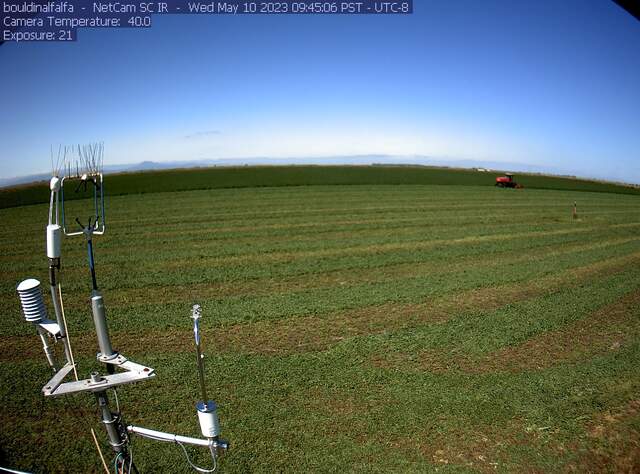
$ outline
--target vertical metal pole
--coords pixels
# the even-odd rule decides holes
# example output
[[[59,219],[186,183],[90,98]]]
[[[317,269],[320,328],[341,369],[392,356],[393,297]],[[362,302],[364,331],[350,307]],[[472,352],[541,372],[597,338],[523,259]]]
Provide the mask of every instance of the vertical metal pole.
[[[96,291],[98,290],[97,282],[96,278],[93,251],[92,241],[90,233],[87,238],[88,257],[90,270],[92,279],[93,290]]]
[[[204,378],[204,365],[203,356],[201,350],[201,345],[199,329],[199,322],[201,315],[201,307],[198,305],[193,305],[192,318],[194,321],[194,331],[196,351],[198,371],[199,375],[199,380],[201,389],[202,397],[202,401],[206,404],[208,400]]]
[[[101,172],[99,176],[100,182],[100,196],[101,212],[100,219],[102,220],[102,224],[103,232],[106,231],[105,209],[104,196],[104,186],[102,174]]]
[[[114,415],[109,408],[109,404],[106,391],[102,391],[95,394],[97,399],[99,408],[101,412],[101,418],[106,430],[109,442],[115,454],[122,453],[122,458],[121,465],[127,466],[131,465],[132,470],[138,474],[137,468],[130,458],[130,454],[128,451],[128,438],[125,426],[121,421],[119,412]],[[93,381],[97,380],[101,377],[95,372],[90,375]],[[127,469],[128,473],[132,472]]]
[[[92,280],[93,289],[91,299],[93,318],[99,345],[102,357],[108,359],[116,356],[117,354],[113,349],[111,343],[106,319],[106,315],[102,293],[99,292],[96,279],[95,268],[91,235],[93,230],[89,224],[84,230],[87,240],[88,257]],[[114,369],[111,364],[107,364],[107,370],[112,374]]]
[[[94,207],[96,214],[96,224],[95,222],[96,227],[97,227],[100,217],[99,213],[98,198],[98,177],[95,177],[94,188]]]
[[[126,439],[123,439],[117,425],[118,420],[109,409],[108,398],[105,390],[100,392],[96,392],[96,396],[101,414],[102,422],[105,426],[111,448],[117,453],[126,452]],[[98,373],[93,373],[91,378],[99,377]]]

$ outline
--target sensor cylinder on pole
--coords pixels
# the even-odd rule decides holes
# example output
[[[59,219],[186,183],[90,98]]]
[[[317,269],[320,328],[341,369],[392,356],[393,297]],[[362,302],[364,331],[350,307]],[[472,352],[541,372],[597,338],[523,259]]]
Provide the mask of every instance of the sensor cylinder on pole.
[[[211,440],[217,439],[220,433],[220,428],[219,419],[217,413],[217,406],[215,402],[208,399],[204,377],[204,364],[201,346],[200,331],[199,322],[201,318],[201,309],[200,305],[194,305],[192,309],[192,318],[194,322],[194,334],[198,372],[202,397],[201,401],[196,404],[197,413],[199,422],[203,436]]]
[[[100,357],[104,359],[110,359],[117,356],[112,347],[110,339],[107,325],[105,308],[102,294],[97,291],[93,291],[91,299],[93,318],[101,354]]]
[[[217,412],[217,407],[214,401],[210,401],[206,402],[200,401],[196,405],[199,422],[203,436],[207,438],[214,438],[220,435],[220,427]]]
[[[53,259],[60,258],[61,254],[61,239],[62,229],[60,225],[54,224],[49,224],[46,231],[47,253],[47,258]]]

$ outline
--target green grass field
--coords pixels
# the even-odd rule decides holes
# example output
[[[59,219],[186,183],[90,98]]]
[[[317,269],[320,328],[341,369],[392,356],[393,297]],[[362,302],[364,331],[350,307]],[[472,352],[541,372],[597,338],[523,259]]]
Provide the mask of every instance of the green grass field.
[[[133,360],[156,368],[158,378],[118,390],[126,422],[197,437],[199,430],[193,406],[198,396],[190,317],[191,304],[201,303],[209,394],[220,404],[221,429],[233,447],[220,464],[221,472],[637,472],[640,467],[640,196],[627,194],[547,189],[500,190],[492,186],[405,184],[377,184],[213,189],[111,196],[107,200],[108,234],[95,239],[98,282],[104,293],[114,346]],[[44,400],[40,391],[50,374],[34,331],[23,321],[14,287],[27,276],[48,281],[44,244],[47,204],[0,209],[1,274],[0,365],[0,465],[40,472],[101,472],[89,431],[93,426],[109,453],[91,396],[81,395],[64,400]],[[83,376],[99,365],[88,299],[90,288],[83,237],[67,238],[63,245],[63,289],[72,340]],[[134,459],[142,473],[188,472],[179,447],[136,438],[133,442]],[[579,219],[571,219],[572,202],[578,202]],[[193,450],[194,458],[205,465],[206,455]]]
[[[107,183],[108,192],[111,196],[162,192],[230,188],[330,185],[404,185],[409,184],[491,186],[499,172],[478,172],[474,170],[408,166],[266,166],[262,167],[214,167],[198,169],[187,169],[108,175]],[[640,195],[640,187],[624,186],[610,183],[560,177],[522,174],[516,176],[516,180],[527,188],[603,192]],[[4,208],[49,202],[48,184],[42,182],[10,188],[0,188],[0,208]]]

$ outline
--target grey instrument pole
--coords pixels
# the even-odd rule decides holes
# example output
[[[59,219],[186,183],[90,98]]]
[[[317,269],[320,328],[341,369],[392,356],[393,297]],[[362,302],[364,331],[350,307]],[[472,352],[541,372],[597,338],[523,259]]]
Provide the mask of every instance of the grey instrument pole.
[[[95,265],[93,251],[92,237],[97,223],[92,224],[92,219],[90,218],[87,226],[83,226],[81,222],[76,217],[76,221],[82,229],[87,241],[87,250],[88,260],[92,283],[91,304],[94,323],[99,347],[101,352],[99,359],[104,362],[115,358],[119,355],[113,348],[111,342],[107,324],[105,307],[103,297],[98,288],[95,270]],[[111,374],[114,369],[112,365],[107,364],[107,368]]]

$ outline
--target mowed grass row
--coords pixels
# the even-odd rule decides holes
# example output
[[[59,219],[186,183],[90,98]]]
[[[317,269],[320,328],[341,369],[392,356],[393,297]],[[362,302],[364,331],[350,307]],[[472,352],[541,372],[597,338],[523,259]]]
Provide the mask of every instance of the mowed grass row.
[[[254,283],[245,291],[235,283],[233,293],[223,296],[220,289],[202,283],[195,287],[187,285],[175,289],[172,296],[170,287],[150,287],[137,292],[124,289],[113,294],[113,304],[109,305],[111,328],[116,329],[143,329],[147,327],[164,328],[175,327],[176,319],[192,301],[198,301],[209,314],[208,325],[224,325],[313,314],[322,314],[391,302],[416,303],[429,296],[436,296],[463,290],[528,280],[618,257],[640,255],[640,239],[632,237],[607,244],[580,245],[565,252],[543,249],[526,257],[522,256],[522,248],[506,257],[500,254],[466,261],[460,265],[446,265],[443,261],[427,266],[414,265],[404,266],[395,275],[388,267],[370,268],[355,279],[346,274],[343,278],[331,278],[323,284],[314,285],[314,280],[320,275],[304,273],[298,280],[306,283],[306,288],[296,287],[293,282],[271,283],[272,292],[261,291],[261,286],[269,284],[262,280]],[[70,318],[79,328],[90,329],[92,322],[86,316],[85,297],[66,305]],[[17,324],[21,315],[17,314],[15,318],[7,318],[5,334],[29,332],[29,326]],[[347,273],[356,271],[352,268]]]
[[[116,249],[102,250],[102,237],[96,239],[97,256],[101,286],[107,290],[120,289],[110,307],[131,306],[128,289],[148,288],[150,292],[162,295],[156,307],[168,309],[162,297],[170,293],[165,284],[169,273],[172,286],[180,286],[177,298],[182,301],[186,289],[190,297],[198,297],[197,292],[188,292],[188,285],[198,285],[207,297],[218,289],[225,292],[217,283],[229,282],[244,301],[253,291],[243,291],[242,283],[251,280],[270,280],[287,278],[279,292],[285,290],[292,276],[304,281],[313,290],[314,275],[339,272],[348,273],[360,269],[380,272],[384,284],[384,272],[395,266],[432,262],[434,267],[455,259],[473,258],[473,262],[466,262],[460,271],[467,272],[472,263],[481,268],[502,258],[520,258],[519,253],[536,249],[544,255],[546,247],[572,244],[579,258],[568,256],[569,263],[577,264],[590,258],[589,249],[599,252],[595,259],[616,251],[616,246],[633,247],[638,225],[631,219],[611,219],[614,224],[604,225],[599,221],[609,216],[606,212],[587,222],[586,218],[579,222],[557,215],[555,224],[532,223],[523,228],[497,223],[493,226],[474,227],[467,224],[445,229],[429,226],[407,234],[400,231],[385,233],[380,237],[357,233],[328,240],[326,234],[314,242],[260,239],[262,244],[237,246],[236,241],[227,242],[226,246],[204,240],[195,248],[165,248],[165,241],[147,243],[145,251],[130,253],[122,247],[119,254],[109,254]],[[84,241],[67,239],[66,247],[73,245],[78,253],[65,258],[65,289],[80,290],[87,285]],[[22,271],[36,269],[45,280],[42,259],[31,243],[27,249],[33,257],[16,270],[15,259],[10,255],[3,256],[8,275],[20,280]],[[12,307],[15,284],[7,279],[5,306]],[[343,277],[338,292],[351,292],[350,287],[358,283],[357,278],[346,287]],[[506,196],[497,189],[485,193],[494,199]],[[253,319],[257,311],[246,311],[246,306],[230,314],[247,313]],[[373,293],[386,294],[381,290],[368,288],[372,282],[368,277],[365,286]],[[237,317],[223,312],[222,320],[236,321]],[[412,277],[412,268],[407,268],[400,276]],[[319,293],[317,307],[323,306],[324,293]],[[267,301],[256,306],[283,307]],[[520,193],[508,197],[525,203]],[[265,284],[259,281],[250,284],[260,289]],[[441,194],[438,189],[432,196],[439,200]],[[335,281],[324,287],[330,292]],[[151,314],[157,314],[156,308],[147,308]],[[295,306],[298,296],[294,295],[294,303],[283,306]],[[543,220],[548,214],[544,211],[538,219]],[[73,266],[66,262],[76,256]],[[612,249],[600,248],[608,242]],[[362,202],[361,206],[366,207],[370,202]],[[81,299],[75,306],[84,305]],[[414,200],[408,199],[407,208]],[[67,307],[75,308],[72,301]],[[18,328],[12,321],[8,325]],[[116,227],[110,234],[119,232]],[[145,309],[135,308],[136,313]]]
[[[336,186],[304,188],[216,190],[110,198],[108,235],[96,238],[99,283],[104,287],[109,319],[119,349],[158,370],[158,380],[119,391],[128,422],[198,435],[192,408],[196,386],[188,317],[191,302],[203,304],[208,377],[221,407],[222,428],[235,447],[221,465],[225,472],[330,471],[534,470],[555,471],[634,467],[640,351],[634,294],[640,289],[639,201],[634,196],[538,190],[515,191],[453,186]],[[14,287],[23,274],[47,280],[42,238],[44,205],[2,210],[2,253],[1,394],[9,408],[1,415],[3,463],[40,472],[99,470],[86,426],[94,421],[91,397],[73,397],[71,404],[41,399],[40,388],[49,375],[30,329],[21,319]],[[94,366],[88,294],[89,286],[81,238],[64,241],[66,303],[84,373]],[[137,464],[146,472],[183,472],[185,464],[176,448],[137,440],[134,446]],[[582,335],[573,347],[555,346],[551,349],[541,342],[548,333],[565,342],[577,327]],[[571,203],[578,199],[580,220],[571,219]],[[62,448],[71,440],[80,445],[73,452]],[[74,407],[82,407],[84,417],[73,417]],[[26,449],[38,439],[42,451]],[[601,323],[602,314],[618,315]]]
[[[305,189],[305,201],[289,199],[287,188],[260,188],[260,200],[254,198],[255,189],[209,190],[194,192],[185,192],[185,196],[178,200],[173,193],[159,193],[129,197],[107,196],[107,211],[117,210],[117,215],[109,211],[108,222],[118,224],[131,224],[132,230],[147,222],[151,222],[155,227],[154,214],[147,213],[150,206],[165,209],[164,227],[185,223],[192,223],[209,227],[226,225],[230,222],[237,222],[246,227],[253,224],[252,219],[258,219],[257,225],[273,219],[275,224],[284,224],[290,219],[314,215],[341,215],[356,219],[362,211],[374,214],[386,211],[405,213],[413,210],[436,211],[439,217],[445,217],[444,210],[481,209],[491,205],[494,209],[527,208],[526,199],[503,200],[491,187],[470,186],[469,191],[477,191],[481,194],[472,202],[457,200],[456,187],[441,186],[429,194],[423,194],[423,186],[317,186]],[[541,208],[550,206],[567,207],[577,201],[582,210],[612,206],[619,210],[631,205],[628,196],[617,194],[576,193],[563,191],[543,192],[537,191],[537,201]],[[29,206],[16,211],[22,219],[13,223],[18,226],[31,226],[35,217],[41,213],[42,208]],[[332,189],[345,189],[343,199],[332,202],[327,191]],[[501,190],[515,196],[526,195],[529,190]],[[71,208],[82,207],[79,203],[70,202]],[[191,204],[187,209],[181,204],[185,200]],[[206,216],[215,216],[215,221],[207,221]],[[5,210],[3,214],[12,215],[12,210]],[[589,205],[582,209],[585,202]]]
[[[446,187],[436,188],[432,193],[417,195],[416,186],[398,187],[368,188],[369,200],[363,198],[364,189],[357,193],[358,201],[345,208],[346,215],[336,216],[335,209],[323,210],[321,204],[305,198],[303,205],[295,199],[280,198],[279,208],[300,208],[295,219],[279,214],[271,216],[262,210],[249,218],[236,218],[239,229],[231,228],[218,216],[226,206],[241,200],[249,210],[264,201],[263,197],[250,199],[249,190],[227,190],[230,195],[221,200],[223,191],[207,191],[208,199],[203,201],[196,193],[184,193],[188,206],[171,204],[168,210],[163,207],[170,195],[115,198],[108,205],[108,221],[110,232],[95,243],[111,262],[146,260],[164,246],[171,246],[171,257],[213,257],[293,251],[308,251],[315,248],[342,247],[351,238],[352,245],[364,246],[384,242],[396,243],[403,240],[434,240],[497,233],[507,234],[518,231],[572,228],[577,227],[568,218],[573,200],[570,194],[535,191],[536,206],[530,202],[531,193],[512,192],[508,200],[502,199],[507,191],[482,188],[474,188],[479,198],[471,202],[459,203],[459,196]],[[15,259],[38,266],[42,245],[35,239],[24,239],[24,234],[40,234],[47,211],[46,206],[34,206],[22,209],[29,212],[28,217],[14,210],[4,210],[1,215],[8,224],[1,238],[7,249],[0,264],[4,269],[13,267]],[[625,196],[582,193],[580,215],[585,217],[584,226],[638,224],[629,220],[635,210],[624,208]],[[70,267],[84,267],[84,247],[80,240],[66,240],[65,245],[65,266]],[[394,190],[401,195],[407,194],[400,205],[387,210],[378,203],[378,199],[387,200]],[[147,207],[128,216],[129,208],[137,205]],[[417,203],[418,199],[431,203],[428,210]],[[324,188],[326,203],[334,188]],[[180,223],[173,225],[166,222],[179,217]],[[164,211],[149,215],[148,208]],[[162,225],[148,223],[160,218]],[[457,202],[456,207],[448,208],[450,202]],[[315,238],[318,233],[324,234],[322,239]]]
[[[167,269],[181,268],[183,277],[190,272],[200,272],[204,269],[249,268],[265,265],[272,265],[276,273],[278,265],[287,264],[289,274],[294,271],[291,264],[303,265],[318,262],[328,268],[339,269],[349,263],[353,266],[379,266],[377,261],[357,259],[363,255],[375,254],[389,263],[404,261],[398,255],[403,253],[407,256],[414,255],[414,261],[441,259],[452,254],[467,255],[469,251],[464,248],[470,244],[476,244],[472,251],[477,253],[494,248],[497,241],[504,243],[500,250],[516,249],[538,244],[546,245],[561,241],[567,243],[586,243],[606,237],[619,239],[636,235],[640,222],[611,228],[605,231],[601,226],[562,227],[556,225],[521,228],[501,227],[491,230],[475,228],[460,230],[428,239],[424,233],[431,233],[426,229],[405,233],[398,231],[396,240],[393,233],[370,238],[365,235],[328,238],[328,242],[316,243],[294,242],[288,245],[281,245],[282,240],[272,246],[248,245],[229,242],[226,249],[218,250],[223,255],[214,255],[216,247],[222,246],[214,242],[206,246],[201,242],[191,248],[183,246],[170,253],[162,249],[163,259],[160,267],[155,260],[158,256],[158,248],[154,253],[152,247],[145,247],[144,251],[123,251],[112,256],[105,250],[99,262],[108,287],[117,287],[121,279],[110,280],[111,274],[137,268],[146,273]],[[30,270],[38,271],[42,260],[31,253],[30,257],[4,256],[3,271],[12,272]],[[84,252],[78,255],[74,265],[65,265],[66,269],[75,274],[86,272],[84,262],[86,256]],[[230,280],[233,274],[222,272],[217,278],[210,274],[207,281]],[[448,251],[446,255],[427,251],[435,249]],[[16,270],[16,262],[23,262],[20,268]],[[85,246],[81,240],[78,245]],[[469,234],[475,230],[478,234]]]

